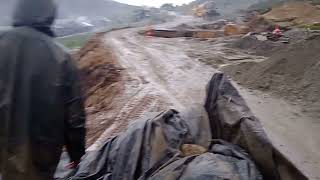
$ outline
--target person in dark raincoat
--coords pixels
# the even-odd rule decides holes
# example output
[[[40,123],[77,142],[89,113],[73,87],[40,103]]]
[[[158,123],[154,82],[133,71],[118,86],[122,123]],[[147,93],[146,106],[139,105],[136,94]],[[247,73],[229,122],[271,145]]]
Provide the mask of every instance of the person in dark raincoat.
[[[53,23],[55,18],[56,10],[53,0],[22,0],[18,2],[14,17],[12,30],[0,34],[0,179],[5,180],[47,180],[52,179],[64,145],[65,146],[72,161],[78,163],[85,152],[85,113],[80,91],[79,81],[77,73],[77,69],[72,62],[69,54],[52,40],[54,35],[50,28]]]

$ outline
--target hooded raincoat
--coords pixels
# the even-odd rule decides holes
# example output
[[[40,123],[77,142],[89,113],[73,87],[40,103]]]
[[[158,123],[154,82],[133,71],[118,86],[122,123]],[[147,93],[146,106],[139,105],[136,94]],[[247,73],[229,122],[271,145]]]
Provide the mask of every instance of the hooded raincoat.
[[[76,67],[72,62],[69,54],[52,40],[53,33],[50,28],[55,18],[56,8],[52,0],[21,0],[17,5],[16,11],[14,15],[14,29],[0,34],[0,179],[5,180],[47,180],[52,179],[54,172],[59,160],[63,146],[66,146],[69,154],[72,161],[79,161],[81,157],[85,152],[85,113],[80,91],[79,81]]]

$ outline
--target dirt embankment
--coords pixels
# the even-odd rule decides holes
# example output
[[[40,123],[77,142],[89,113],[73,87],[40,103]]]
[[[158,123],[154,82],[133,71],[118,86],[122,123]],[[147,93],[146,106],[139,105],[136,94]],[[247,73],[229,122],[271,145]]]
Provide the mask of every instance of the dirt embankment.
[[[78,52],[75,56],[75,60],[77,61],[81,76],[82,80],[82,85],[84,93],[86,100],[85,104],[88,117],[87,125],[88,129],[87,136],[87,141],[89,145],[95,142],[110,124],[112,120],[112,115],[109,117],[100,115],[108,111],[113,108],[113,99],[123,91],[123,85],[121,81],[122,76],[122,72],[120,67],[117,63],[109,47],[105,46],[103,42],[104,33],[97,35],[87,43],[87,45]]]
[[[320,22],[320,7],[318,6],[313,5],[307,2],[301,1],[303,2],[288,2],[281,6],[273,8],[271,11],[263,15],[263,17],[270,21],[274,22],[282,26],[295,26],[308,25]]]
[[[233,78],[242,84],[249,87],[265,91],[269,91],[286,98],[297,104],[302,105],[304,111],[316,117],[320,117],[320,101],[318,97],[320,97],[320,51],[320,36],[314,36],[302,42],[294,44],[273,53],[273,55],[268,59],[259,63],[250,62],[252,63],[243,63],[239,65],[226,67],[225,71],[229,73]]]
[[[269,12],[261,16],[255,16],[249,23],[249,27],[259,34],[256,35],[246,36],[236,41],[230,46],[250,53],[270,57],[262,62],[246,62],[236,65],[232,65],[224,68],[232,77],[240,83],[248,87],[272,93],[285,98],[298,105],[307,113],[316,118],[320,118],[320,102],[318,98],[320,94],[320,84],[318,79],[320,78],[320,57],[319,53],[320,47],[320,38],[319,33],[305,29],[308,27],[315,27],[320,20],[320,8],[307,2],[287,2],[280,6],[275,7]],[[280,25],[282,30],[289,30],[284,32],[284,37],[288,39],[288,42],[284,43],[281,40],[277,41],[264,40],[261,32],[271,32],[275,24]]]
[[[269,57],[270,56],[277,53],[280,50],[290,48],[293,44],[302,43],[303,43],[314,36],[319,33],[309,31],[305,29],[298,28],[294,28],[285,32],[284,31],[284,35],[283,39],[286,39],[285,43],[281,39],[278,41],[274,41],[268,40],[266,35],[261,35],[260,33],[244,36],[242,38],[235,40],[235,42],[228,45],[232,48],[235,48],[249,53],[252,54]]]

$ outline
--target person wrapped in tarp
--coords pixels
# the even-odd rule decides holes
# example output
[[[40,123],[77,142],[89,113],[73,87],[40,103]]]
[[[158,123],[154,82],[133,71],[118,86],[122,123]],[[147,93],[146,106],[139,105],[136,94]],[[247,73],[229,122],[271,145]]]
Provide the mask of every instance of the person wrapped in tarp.
[[[13,29],[0,33],[0,179],[5,180],[47,180],[52,179],[64,145],[65,146],[72,161],[78,163],[85,152],[85,113],[82,99],[80,89],[77,69],[71,60],[71,56],[64,49],[55,43],[53,39],[54,34],[51,28],[56,15],[56,7],[53,0],[20,0],[17,4],[13,20]]]

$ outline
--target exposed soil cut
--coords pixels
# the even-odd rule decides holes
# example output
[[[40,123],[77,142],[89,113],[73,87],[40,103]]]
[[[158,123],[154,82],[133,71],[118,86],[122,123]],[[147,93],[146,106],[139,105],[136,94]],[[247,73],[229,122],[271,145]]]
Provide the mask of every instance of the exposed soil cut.
[[[123,85],[121,82],[122,75],[120,65],[119,67],[112,53],[108,47],[103,43],[103,38],[104,34],[99,34],[91,40],[88,44],[75,55],[75,59],[76,59],[80,70],[80,74],[82,79],[82,85],[86,100],[86,108],[88,117],[87,126],[88,130],[87,135],[87,142],[89,145],[95,142],[105,130],[105,129],[109,127],[113,117],[104,116],[100,116],[101,113],[106,112],[113,108],[113,101],[115,97],[123,91]]]
[[[310,4],[310,3],[301,1],[303,2],[288,2],[281,6],[273,8],[271,11],[263,15],[263,17],[270,21],[271,21],[283,26],[296,26],[310,24],[319,23],[320,21],[320,11],[319,7]]]
[[[291,45],[287,48],[282,49],[275,52],[273,54],[269,59],[259,63],[246,63],[235,66],[230,66],[224,69],[228,72],[237,80],[242,84],[253,88],[265,91],[270,91],[288,99],[303,106],[305,111],[319,118],[320,116],[320,102],[318,97],[320,96],[320,53],[319,55],[320,47],[319,43],[320,39],[320,36],[314,36],[305,41]]]

